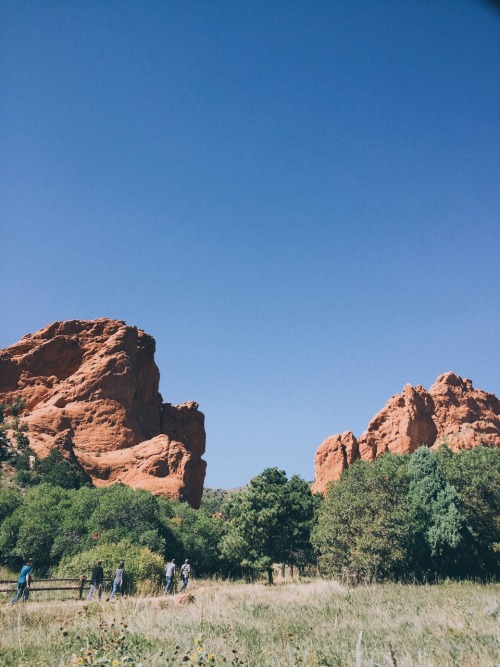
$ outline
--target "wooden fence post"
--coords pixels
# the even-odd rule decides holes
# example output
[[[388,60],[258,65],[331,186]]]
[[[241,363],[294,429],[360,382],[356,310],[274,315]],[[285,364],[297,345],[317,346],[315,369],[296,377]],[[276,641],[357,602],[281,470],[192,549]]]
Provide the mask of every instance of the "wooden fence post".
[[[79,598],[81,600],[83,596],[83,593],[86,579],[84,575],[81,575],[80,578]]]

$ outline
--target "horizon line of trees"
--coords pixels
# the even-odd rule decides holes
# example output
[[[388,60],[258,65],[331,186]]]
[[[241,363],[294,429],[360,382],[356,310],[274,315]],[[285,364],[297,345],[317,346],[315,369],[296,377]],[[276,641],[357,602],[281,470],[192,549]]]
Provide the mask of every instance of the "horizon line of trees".
[[[9,428],[14,432],[15,445],[7,437],[4,406],[0,406],[0,563],[15,569],[28,556],[34,558],[40,573],[81,574],[82,568],[88,570],[97,559],[126,559],[132,564],[128,570],[132,581],[161,578],[164,560],[190,558],[197,576],[252,577],[261,572],[267,573],[269,583],[273,583],[273,565],[303,569],[312,566],[325,576],[345,577],[352,581],[376,580],[431,581],[445,577],[493,578],[500,570],[500,449],[481,447],[454,454],[444,446],[434,451],[422,446],[411,455],[386,454],[372,462],[357,461],[331,484],[325,498],[311,493],[310,484],[297,475],[288,478],[285,471],[269,467],[238,492],[209,494],[199,510],[193,510],[189,505],[119,484],[94,489],[82,470],[55,450],[42,461],[34,457],[20,416],[23,406],[15,404]],[[6,473],[7,466],[14,471],[14,482]]]

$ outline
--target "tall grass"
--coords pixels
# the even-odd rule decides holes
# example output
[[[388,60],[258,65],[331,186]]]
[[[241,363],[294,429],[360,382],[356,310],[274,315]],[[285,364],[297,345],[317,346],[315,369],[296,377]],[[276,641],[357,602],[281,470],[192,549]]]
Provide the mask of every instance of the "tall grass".
[[[274,586],[197,582],[189,589],[195,599],[194,604],[180,605],[171,597],[125,599],[113,604],[33,601],[13,607],[4,604],[0,611],[0,665],[12,667],[63,667],[76,664],[130,665],[142,663],[144,667],[170,665],[208,664],[217,665],[229,664],[253,667],[324,666],[393,667],[492,667],[499,664],[499,643],[500,631],[498,618],[486,611],[500,598],[500,586],[466,582],[424,586],[390,584],[361,586],[350,590],[335,582],[316,580],[311,582]]]
[[[0,566],[0,579],[2,580],[17,581],[17,580],[19,573],[18,571],[15,572],[12,570],[2,566]]]

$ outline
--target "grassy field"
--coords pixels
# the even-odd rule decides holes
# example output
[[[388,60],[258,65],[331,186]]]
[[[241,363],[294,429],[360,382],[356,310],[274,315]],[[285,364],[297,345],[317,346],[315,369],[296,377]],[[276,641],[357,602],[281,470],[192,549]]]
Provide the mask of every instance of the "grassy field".
[[[322,666],[426,666],[494,667],[500,664],[499,647],[500,619],[490,612],[500,597],[500,586],[457,583],[423,586],[389,584],[361,586],[349,590],[334,581],[314,580],[308,583],[293,583],[275,586],[196,582],[189,587],[195,601],[190,604],[176,604],[173,598],[132,598],[104,604],[73,601],[45,602],[43,597],[12,607],[5,601],[0,608],[0,665],[11,667],[64,667],[72,665],[142,665],[146,667],[192,665],[227,665],[251,667]]]

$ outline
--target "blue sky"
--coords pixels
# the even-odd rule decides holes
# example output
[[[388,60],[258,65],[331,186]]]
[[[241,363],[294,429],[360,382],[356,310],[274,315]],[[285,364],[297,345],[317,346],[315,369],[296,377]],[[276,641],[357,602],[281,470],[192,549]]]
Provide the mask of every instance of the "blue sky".
[[[438,374],[450,370],[471,378],[476,386],[500,394],[499,295],[500,164],[499,119],[500,12],[481,0],[357,0],[193,1],[5,2],[0,5],[0,219],[2,244],[0,348],[55,320],[112,317],[137,326],[156,337],[163,400],[176,403],[195,399],[207,416],[207,486],[237,487],[272,465],[312,480],[315,449],[326,436],[349,429],[358,436],[387,399],[408,383],[430,386]]]

